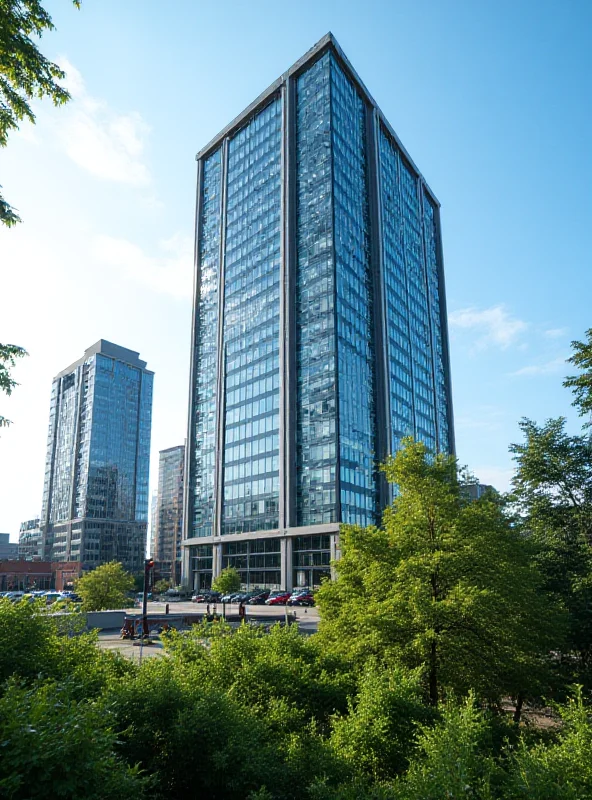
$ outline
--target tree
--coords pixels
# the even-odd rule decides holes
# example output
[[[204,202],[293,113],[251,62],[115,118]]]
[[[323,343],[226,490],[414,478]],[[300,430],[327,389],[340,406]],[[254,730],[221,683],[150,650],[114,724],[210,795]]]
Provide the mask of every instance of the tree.
[[[84,622],[77,615],[53,616],[42,601],[13,603],[6,599],[0,599],[0,689],[8,678],[15,675],[22,684],[29,684],[37,678],[69,681],[70,695],[82,700],[97,697],[110,682],[119,682],[133,667],[129,661],[119,654],[102,650],[97,645],[97,631],[83,632]]]
[[[134,587],[134,581],[133,576],[124,570],[121,563],[114,561],[102,565],[82,576],[76,583],[76,592],[83,598],[82,610],[91,611],[124,608],[130,604],[127,595]]]
[[[423,669],[430,704],[436,705],[446,686],[463,695],[473,687],[480,697],[496,703],[503,696],[542,691],[545,674],[543,656],[560,633],[560,617],[548,599],[539,594],[539,576],[531,561],[530,544],[515,531],[504,513],[501,501],[488,495],[472,502],[458,477],[456,459],[443,455],[431,456],[424,445],[407,439],[398,453],[385,467],[388,478],[398,485],[398,498],[384,513],[382,529],[343,526],[341,536],[342,559],[335,564],[337,580],[322,587],[316,595],[321,615],[320,634],[328,646],[362,664],[372,655],[381,663]]]
[[[157,594],[161,594],[165,593],[169,589],[173,587],[170,581],[166,579],[159,579],[154,585],[154,590]]]
[[[587,436],[570,436],[565,432],[565,418],[549,419],[542,427],[527,418],[519,424],[525,441],[509,446],[517,466],[511,498],[517,510],[517,523],[535,546],[535,561],[543,579],[542,589],[552,597],[559,598],[567,610],[567,636],[564,649],[563,668],[567,670],[566,681],[592,682],[592,551],[592,443]],[[575,675],[569,672],[570,666],[577,666]],[[572,654],[577,654],[577,665],[573,663]]]
[[[130,767],[114,752],[117,736],[112,727],[114,719],[99,702],[79,701],[70,696],[67,682],[60,685],[49,682],[27,689],[13,680],[8,682],[4,695],[0,700],[0,740],[2,744],[2,757],[0,761],[0,795],[7,800],[52,800],[57,797],[66,798],[84,798],[88,800],[132,800],[144,797],[145,778],[140,777],[138,767]]]
[[[50,16],[38,0],[4,0],[0,5],[0,146],[7,146],[9,132],[18,128],[21,121],[27,119],[34,124],[36,119],[29,102],[36,98],[49,97],[57,107],[70,100],[70,94],[57,82],[65,77],[65,73],[54,63],[45,58],[31,37],[41,37],[43,33],[55,29]],[[0,195],[0,223],[10,227],[21,221],[17,213]],[[74,5],[80,8],[80,0],[74,0]]]
[[[27,353],[23,348],[15,345],[4,345],[0,344],[0,390],[10,396],[14,387],[18,385],[12,377],[10,370],[16,365],[16,359],[24,357]],[[8,426],[11,420],[9,420],[0,415],[0,427]]]
[[[592,427],[592,328],[585,332],[586,342],[573,341],[572,346],[574,353],[567,361],[582,371],[579,375],[567,377],[562,385],[573,390],[575,397],[573,405],[577,407],[581,416],[590,415],[589,421],[585,423],[585,427]]]
[[[239,572],[234,567],[227,567],[221,571],[220,575],[215,578],[212,582],[212,589],[224,595],[229,593],[238,591],[241,586],[241,580]]]

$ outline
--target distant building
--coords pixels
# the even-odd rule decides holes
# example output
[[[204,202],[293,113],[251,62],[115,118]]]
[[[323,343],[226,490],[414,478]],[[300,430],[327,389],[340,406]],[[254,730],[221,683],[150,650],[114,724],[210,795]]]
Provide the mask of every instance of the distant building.
[[[153,376],[137,353],[102,339],[85,351],[83,356],[56,376],[52,386],[47,454],[41,520],[45,538],[45,560],[81,562],[87,570],[113,560],[121,561],[125,568],[135,573],[142,572],[145,555],[148,517],[148,488]]]
[[[493,486],[479,483],[474,483],[476,484],[471,484],[466,487],[466,490],[470,499],[477,500],[481,498],[486,492],[491,491],[496,494],[498,494],[497,490]]]
[[[22,560],[0,562],[0,591],[25,591],[55,589],[59,591],[65,589],[71,589],[75,581],[81,574],[81,564],[77,562],[55,562]]]
[[[18,559],[18,543],[10,543],[10,534],[6,533],[0,533],[0,560],[14,559]]]
[[[185,446],[181,445],[160,451],[158,489],[153,557],[155,561],[156,574],[162,579],[170,580],[173,585],[178,585],[181,581],[182,552],[181,548],[183,521],[183,503]]]
[[[38,517],[21,523],[19,534],[18,555],[19,559],[32,560],[42,560],[44,556],[44,549],[43,532],[40,523],[40,518]]]
[[[186,580],[194,587],[207,587],[225,566],[237,567],[244,587],[316,586],[330,574],[330,560],[337,556],[339,527],[343,523],[365,526],[376,523],[393,494],[378,466],[410,434],[434,452],[455,453],[439,202],[331,34],[326,35],[198,153],[195,298],[192,339],[184,543]]]

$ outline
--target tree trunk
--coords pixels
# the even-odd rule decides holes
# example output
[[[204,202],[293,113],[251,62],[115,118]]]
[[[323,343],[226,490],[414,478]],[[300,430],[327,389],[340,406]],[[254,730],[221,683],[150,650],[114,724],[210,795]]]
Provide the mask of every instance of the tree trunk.
[[[521,717],[521,713],[523,705],[524,700],[524,696],[520,692],[517,697],[515,709],[513,717],[513,721],[517,724],[519,724]]]
[[[437,645],[434,639],[431,644],[430,655],[429,684],[429,694],[430,704],[435,707],[438,703],[437,663]]]

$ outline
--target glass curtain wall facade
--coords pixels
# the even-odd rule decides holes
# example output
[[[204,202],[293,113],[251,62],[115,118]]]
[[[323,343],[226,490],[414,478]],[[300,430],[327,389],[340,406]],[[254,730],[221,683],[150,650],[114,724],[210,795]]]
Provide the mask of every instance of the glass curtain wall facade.
[[[183,513],[183,497],[185,454],[185,445],[180,445],[159,452],[158,492],[154,524],[154,542],[151,554],[155,561],[155,568],[158,578],[168,580],[176,587],[181,581],[181,548]]]
[[[197,249],[186,492],[187,520],[184,533],[186,582],[199,588],[232,562],[241,572],[245,586],[319,584],[338,548],[339,523],[365,526],[376,522],[390,496],[378,466],[409,434],[425,442],[432,451],[454,452],[445,301],[438,203],[336,42],[329,33],[198,155]],[[259,568],[250,563],[263,539],[274,543],[273,560],[279,556],[279,581],[272,564]]]
[[[55,561],[79,561],[89,568],[114,559],[123,562],[127,569],[141,571],[145,554],[148,512],[148,483],[153,375],[135,352],[101,340],[86,351],[84,356],[57,376],[52,385],[47,453],[41,520],[45,537],[46,558]]]

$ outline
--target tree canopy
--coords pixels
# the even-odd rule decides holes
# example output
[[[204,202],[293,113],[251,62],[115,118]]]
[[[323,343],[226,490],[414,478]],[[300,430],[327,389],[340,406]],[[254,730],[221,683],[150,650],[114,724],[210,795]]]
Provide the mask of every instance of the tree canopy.
[[[212,589],[224,595],[229,593],[238,591],[241,586],[241,580],[239,572],[234,567],[226,567],[212,582]]]
[[[335,564],[338,579],[324,585],[316,595],[322,617],[320,635],[329,646],[363,664],[370,655],[382,662],[423,670],[430,702],[436,705],[446,687],[464,695],[471,687],[489,701],[542,689],[538,682],[544,679],[544,655],[562,627],[561,611],[540,598],[538,574],[532,563],[530,544],[511,525],[499,501],[489,495],[472,502],[459,476],[455,459],[444,455],[432,456],[423,444],[408,440],[385,468],[389,479],[397,484],[398,495],[392,507],[385,511],[382,528],[341,527],[341,560]]]
[[[99,566],[81,577],[76,583],[76,591],[82,598],[82,610],[91,611],[126,608],[129,604],[128,593],[134,589],[134,579],[132,575],[125,571],[121,563],[113,561]]]
[[[19,127],[19,123],[26,119],[35,124],[35,115],[31,106],[31,100],[49,97],[56,106],[66,103],[70,98],[69,92],[58,82],[66,76],[58,65],[47,59],[40,50],[36,42],[44,33],[55,29],[52,19],[39,0],[1,0],[0,5],[0,146],[7,146],[9,133]],[[21,221],[17,211],[0,195],[0,223],[10,227]],[[74,6],[80,7],[80,0],[74,0]]]
[[[577,375],[568,377],[564,382],[564,386],[572,389],[575,396],[573,403],[579,410],[580,415],[591,415],[589,420],[585,423],[585,427],[590,427],[592,423],[592,328],[585,332],[586,340],[582,342],[577,340],[572,342],[573,353],[568,362],[582,371]]]
[[[4,345],[0,344],[0,390],[9,396],[11,395],[14,387],[18,385],[12,376],[11,369],[15,367],[17,359],[24,357],[28,353],[23,348],[12,344]],[[0,415],[0,427],[8,426],[11,421]]]

